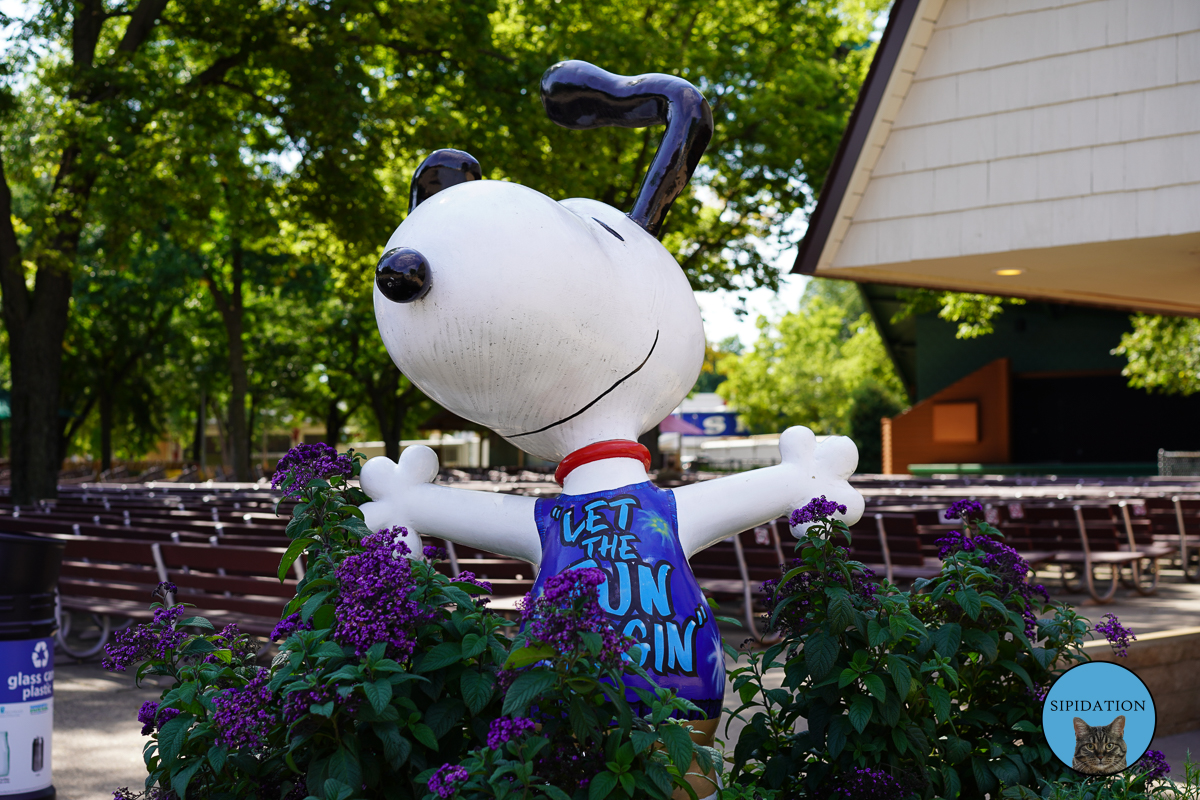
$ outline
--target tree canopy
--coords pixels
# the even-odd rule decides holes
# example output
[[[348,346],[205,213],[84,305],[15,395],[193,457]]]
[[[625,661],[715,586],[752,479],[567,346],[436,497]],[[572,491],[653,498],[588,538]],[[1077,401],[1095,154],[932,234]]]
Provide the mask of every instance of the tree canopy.
[[[878,471],[874,449],[880,437],[879,419],[901,411],[907,404],[904,391],[884,348],[881,339],[864,306],[856,284],[814,278],[807,286],[796,311],[789,312],[774,324],[761,316],[758,322],[760,335],[752,350],[723,359],[722,366],[728,378],[715,389],[737,409],[752,429],[761,432],[780,431],[791,425],[805,425],[819,434],[854,435],[861,448],[866,444],[859,469]]]
[[[322,418],[333,432],[357,414],[388,442],[397,442],[423,399],[386,357],[372,327],[370,272],[388,233],[402,220],[411,170],[432,149],[455,146],[477,155],[488,178],[520,181],[555,198],[584,195],[627,209],[660,135],[658,130],[567,131],[552,125],[539,105],[538,79],[558,59],[581,58],[626,75],[660,70],[681,75],[700,87],[712,104],[717,132],[688,192],[677,201],[661,236],[696,288],[776,285],[777,270],[760,252],[761,241],[789,236],[783,221],[812,202],[832,157],[873,51],[869,38],[883,0],[672,0],[452,0],[392,4],[363,0],[245,4],[231,0],[49,0],[11,27],[12,38],[0,65],[0,280],[13,408],[12,471],[19,500],[52,496],[61,455],[75,445],[111,453],[114,434],[130,442],[172,429],[184,437],[211,413],[223,426],[227,460],[239,477],[247,476],[254,430],[289,415]]]

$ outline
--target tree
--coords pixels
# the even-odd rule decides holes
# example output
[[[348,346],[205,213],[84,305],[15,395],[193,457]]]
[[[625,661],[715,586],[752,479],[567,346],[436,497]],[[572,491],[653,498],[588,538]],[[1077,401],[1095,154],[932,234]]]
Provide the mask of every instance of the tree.
[[[1132,331],[1123,335],[1120,344],[1112,353],[1127,356],[1128,363],[1121,373],[1128,377],[1130,386],[1163,393],[1188,395],[1200,392],[1200,319],[1136,314],[1131,317]]]
[[[900,409],[906,405],[904,392],[854,283],[813,279],[807,286],[798,311],[785,314],[776,324],[759,317],[760,335],[752,351],[725,360],[728,379],[717,389],[756,432],[779,431],[790,425],[806,425],[819,434],[852,434],[856,403],[861,415],[868,407]]]
[[[1026,301],[1021,298],[943,291],[922,288],[901,290],[898,294],[904,305],[891,321],[898,322],[909,317],[927,313],[936,313],[941,319],[957,324],[956,338],[963,339],[977,338],[994,332],[993,320],[1004,312],[1005,306],[1024,305]]]

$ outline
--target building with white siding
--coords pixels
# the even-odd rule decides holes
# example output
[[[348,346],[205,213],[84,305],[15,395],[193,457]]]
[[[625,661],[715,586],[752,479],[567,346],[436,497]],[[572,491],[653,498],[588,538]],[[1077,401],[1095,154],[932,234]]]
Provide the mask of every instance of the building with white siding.
[[[1181,315],[1200,314],[1200,0],[897,0],[882,43],[797,260],[796,271],[822,276],[1068,301]]]
[[[1120,373],[1121,359],[1111,354],[1133,311],[1200,317],[1200,0],[898,0],[800,248],[794,272],[858,281],[916,406],[884,425],[885,472],[928,471],[928,463],[951,465],[946,471],[1133,471],[1152,468],[1157,449],[1200,449],[1200,398],[1164,398],[1128,388]],[[968,341],[955,340],[952,326],[932,316],[893,323],[897,285],[1023,297],[1035,302],[1004,314],[994,335]]]

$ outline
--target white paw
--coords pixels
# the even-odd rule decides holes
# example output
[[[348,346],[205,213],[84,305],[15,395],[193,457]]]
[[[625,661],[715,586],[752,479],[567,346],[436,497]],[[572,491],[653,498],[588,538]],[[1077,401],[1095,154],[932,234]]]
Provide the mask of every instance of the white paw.
[[[852,525],[860,519],[865,508],[865,501],[859,493],[851,487],[847,479],[853,474],[858,462],[857,448],[850,438],[839,436],[830,437],[818,445],[814,433],[807,428],[798,426],[785,430],[779,439],[782,462],[797,471],[796,496],[791,499],[795,508],[800,508],[813,499],[821,496],[846,507],[846,512],[835,516]],[[794,534],[807,525],[792,529]]]
[[[438,474],[438,460],[434,451],[424,446],[412,446],[403,451],[398,463],[384,457],[373,458],[363,466],[360,476],[362,489],[373,500],[361,506],[367,527],[373,531],[402,526],[409,530],[410,536],[415,537],[417,533],[413,526],[409,515],[413,501],[412,492],[415,487],[432,482]],[[421,550],[420,541],[410,539],[409,544],[415,555],[420,555]]]

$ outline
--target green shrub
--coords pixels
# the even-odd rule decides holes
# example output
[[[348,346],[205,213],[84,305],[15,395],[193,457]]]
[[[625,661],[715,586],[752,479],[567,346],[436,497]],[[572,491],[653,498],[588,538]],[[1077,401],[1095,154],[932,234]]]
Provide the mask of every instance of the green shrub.
[[[302,554],[308,559],[306,573],[272,636],[283,643],[269,668],[258,664],[256,643],[231,625],[219,633],[204,618],[188,616],[184,605],[153,604],[154,621],[121,632],[107,649],[106,667],[170,677],[173,685],[141,710],[148,775],[144,794],[118,790],[113,797],[292,800],[409,799],[440,797],[554,798],[669,797],[696,757],[707,766],[713,754],[693,745],[685,726],[666,717],[695,708],[666,691],[643,695],[648,713],[640,719],[625,699],[621,675],[635,666],[621,658],[625,641],[589,612],[597,607],[596,581],[581,572],[564,579],[578,591],[530,606],[529,629],[513,643],[504,628],[515,625],[487,609],[488,584],[465,572],[453,580],[437,572],[438,551],[427,546],[421,558],[410,558],[404,529],[371,533],[357,506],[368,498],[348,480],[359,472],[361,457],[338,456],[330,447],[300,447],[284,460],[283,490],[300,498],[286,532],[293,541],[279,567],[280,580]],[[166,600],[175,586],[160,586]]]
[[[1068,777],[1069,771],[1052,754],[1040,729],[1041,700],[1055,676],[1076,661],[1087,660],[1080,649],[1089,627],[1069,606],[1050,602],[1041,588],[1026,583],[1027,564],[1001,542],[1001,533],[983,521],[979,504],[968,504],[963,534],[943,540],[944,569],[935,579],[917,582],[912,593],[875,583],[870,569],[848,559],[849,530],[830,516],[834,506],[821,499],[794,513],[793,524],[811,523],[796,544],[797,557],[779,581],[770,586],[771,624],[783,639],[730,672],[741,703],[734,713],[748,722],[734,750],[731,780],[744,784],[762,784],[786,797],[853,796],[849,785],[870,778],[878,783],[871,797],[981,797],[1007,786],[1031,786]],[[764,672],[780,666],[785,674],[782,688],[767,688]],[[796,731],[799,720],[807,720],[807,731]]]

